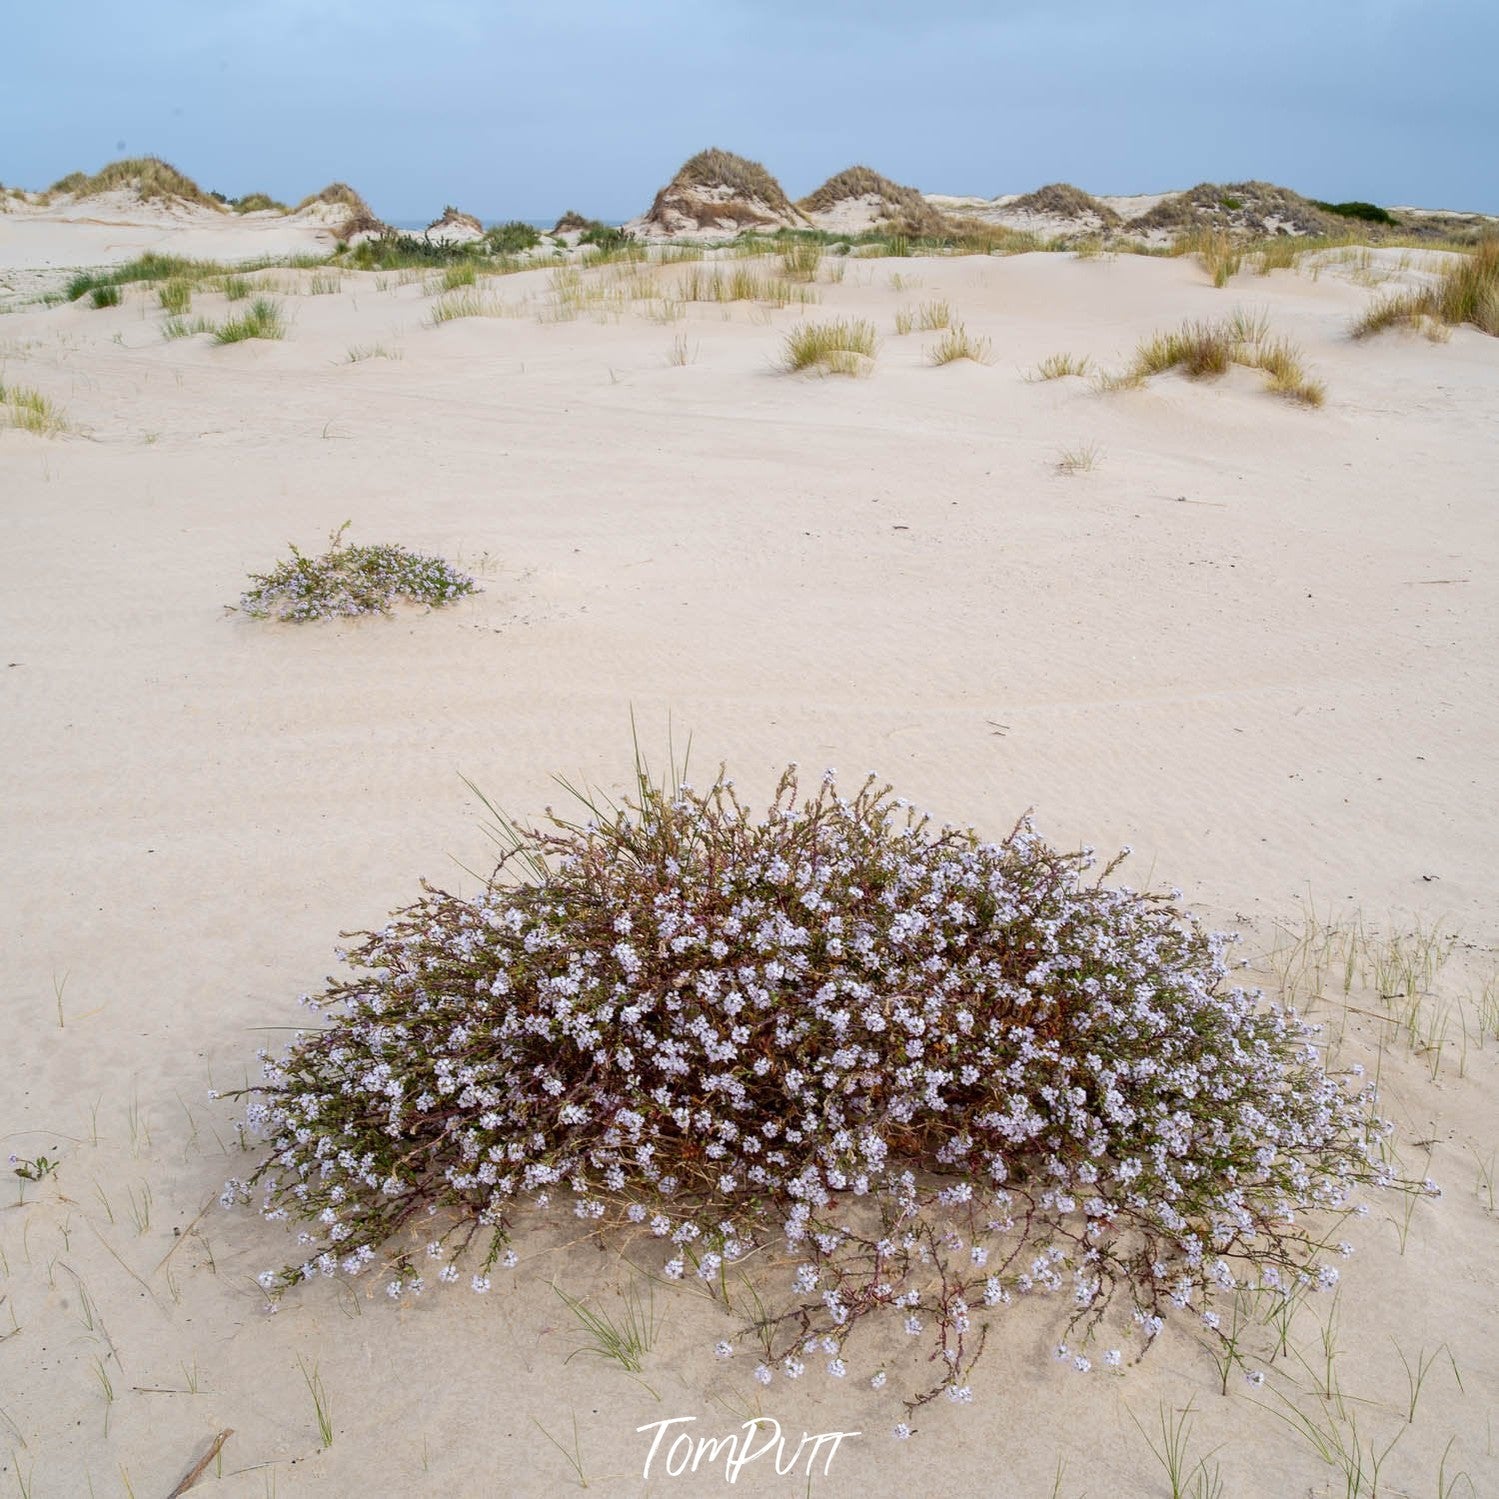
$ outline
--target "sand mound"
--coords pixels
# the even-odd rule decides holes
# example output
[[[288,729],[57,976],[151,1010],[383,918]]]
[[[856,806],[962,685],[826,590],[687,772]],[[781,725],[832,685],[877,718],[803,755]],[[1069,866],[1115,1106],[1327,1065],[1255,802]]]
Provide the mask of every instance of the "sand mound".
[[[484,233],[483,225],[476,216],[462,211],[451,205],[446,205],[440,217],[428,225],[425,232],[428,239],[450,244],[462,244],[471,243],[482,238]]]
[[[590,219],[570,209],[560,216],[550,232],[552,236],[570,233],[582,233],[591,228],[602,227],[599,221]]]
[[[386,232],[387,226],[375,215],[361,195],[345,182],[335,182],[298,202],[293,214],[315,219],[330,229],[339,241],[348,242],[360,235],[377,235]]]
[[[950,228],[945,217],[916,189],[898,184],[867,167],[855,165],[835,175],[796,205],[819,228],[835,232],[861,232],[882,227],[910,235],[940,235]]]
[[[1025,213],[1054,219],[1073,220],[1079,228],[1090,232],[1115,227],[1121,222],[1120,215],[1112,208],[1098,199],[1068,183],[1052,183],[1017,198],[1007,205],[1011,213]]]
[[[687,235],[710,237],[732,236],[747,228],[807,227],[807,220],[790,201],[778,182],[761,164],[713,147],[690,158],[655,198],[648,212],[624,227],[631,233],[644,238],[665,238]]]
[[[1265,182],[1251,181],[1224,185],[1205,183],[1163,200],[1128,224],[1131,232],[1165,231],[1179,233],[1198,228],[1212,228],[1257,235],[1278,234],[1321,235],[1347,227],[1345,222],[1323,210],[1293,190]]]
[[[172,200],[195,204],[216,211],[223,211],[224,204],[179,170],[156,156],[127,158],[108,164],[92,176],[75,171],[52,185],[43,196],[44,203],[67,197],[75,201],[117,192],[129,193],[143,201]]]

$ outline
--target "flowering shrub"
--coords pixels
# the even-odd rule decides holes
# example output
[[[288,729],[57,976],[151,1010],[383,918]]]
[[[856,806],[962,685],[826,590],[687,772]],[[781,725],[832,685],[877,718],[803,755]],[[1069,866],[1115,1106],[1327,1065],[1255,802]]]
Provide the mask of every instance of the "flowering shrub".
[[[292,558],[281,562],[267,575],[251,574],[251,587],[242,596],[237,607],[255,617],[297,621],[389,611],[397,599],[438,607],[477,590],[476,580],[457,571],[442,558],[412,552],[399,545],[355,545],[342,542],[348,522],[331,535],[329,551],[312,559],[291,544]]]
[[[985,1318],[1022,1295],[1056,1294],[1069,1310],[1064,1355],[1078,1367],[1116,1299],[1147,1344],[1174,1305],[1202,1318],[1215,1294],[1240,1287],[1332,1285],[1338,1272],[1317,1259],[1329,1235],[1302,1215],[1347,1210],[1356,1184],[1384,1182],[1370,1088],[1354,1090],[1321,1069],[1304,1023],[1225,983],[1227,937],[1205,935],[1168,897],[1137,892],[1085,878],[1092,852],[1055,852],[1023,821],[1000,843],[920,818],[872,777],[848,800],[829,774],[805,802],[792,767],[764,816],[754,819],[722,774],[707,792],[651,785],[586,821],[510,832],[506,855],[484,892],[468,900],[431,887],[348,957],[358,973],[306,1002],[332,1013],[327,1028],[299,1036],[251,1091],[247,1121],[271,1146],[249,1181],[228,1184],[226,1202],[260,1189],[267,1217],[305,1219],[303,1263],[260,1277],[268,1291],[394,1257],[393,1295],[424,1287],[397,1234],[418,1225],[445,1282],[476,1235],[486,1242],[473,1289],[487,1289],[528,1206],[563,1197],[582,1220],[655,1237],[666,1277],[694,1276],[728,1302],[728,1269],[754,1246],[782,1242],[785,1270],[760,1270],[757,1380],[799,1376],[814,1353],[839,1377],[855,1362],[855,1325],[878,1312],[930,1344],[940,1375],[910,1406],[941,1392],[965,1402]]]

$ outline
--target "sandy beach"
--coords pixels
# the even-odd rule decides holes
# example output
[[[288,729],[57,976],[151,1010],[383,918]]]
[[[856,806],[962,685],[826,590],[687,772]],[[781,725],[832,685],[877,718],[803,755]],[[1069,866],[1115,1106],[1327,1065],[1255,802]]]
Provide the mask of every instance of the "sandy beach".
[[[1344,1477],[1286,1413],[1315,1410],[1388,1455],[1378,1493],[1499,1494],[1499,1303],[1494,1196],[1499,1036],[1491,1027],[1499,930],[1495,452],[1499,343],[1471,327],[1352,340],[1348,328],[1379,292],[1436,275],[1442,251],[1333,251],[1216,289],[1194,258],[1028,253],[824,260],[806,305],[681,303],[669,322],[629,279],[670,287],[692,266],[597,266],[564,295],[551,268],[479,280],[485,313],[435,324],[432,276],[275,268],[249,274],[284,310],[286,337],[218,347],[206,334],[165,339],[155,290],[127,284],[117,307],[31,300],[60,267],[105,265],[154,248],[227,260],[327,250],[326,228],[249,222],[149,233],[94,215],[0,215],[0,381],[41,391],[67,423],[53,436],[0,427],[4,764],[4,1153],[61,1164],[35,1182],[9,1176],[0,1218],[0,1488],[36,1496],[169,1493],[222,1430],[234,1431],[194,1491],[234,1499],[298,1495],[711,1495],[725,1472],[646,1470],[653,1421],[721,1435],[762,1413],[793,1433],[860,1432],[788,1478],[766,1458],[738,1474],[746,1493],[1163,1495],[1161,1411],[1190,1407],[1193,1454],[1215,1453],[1227,1495],[1342,1495]],[[1254,976],[1329,1022],[1342,1058],[1378,1073],[1404,1171],[1439,1182],[1440,1199],[1374,1201],[1336,1295],[1310,1299],[1261,1386],[1229,1382],[1191,1328],[1172,1327],[1139,1366],[1079,1375],[1048,1357],[1059,1319],[1044,1302],[1013,1308],[989,1340],[972,1408],[935,1403],[893,1444],[894,1407],[861,1378],[754,1386],[744,1358],[714,1359],[729,1321],[700,1293],[656,1284],[657,1339],[638,1377],[573,1351],[586,1341],[553,1286],[611,1307],[633,1275],[621,1252],[589,1245],[564,1207],[538,1221],[487,1297],[448,1287],[396,1305],[374,1283],[314,1283],[268,1309],[254,1274],[286,1256],[284,1229],[217,1204],[225,1177],[246,1174],[231,1090],[307,1019],[296,1000],[336,970],[333,947],[434,884],[471,891],[492,857],[470,781],[522,818],[561,800],[554,773],[618,790],[631,774],[631,713],[654,760],[687,739],[704,778],[721,762],[760,800],[785,764],[881,774],[934,815],[1002,836],[1027,809],[1057,845],[1133,846],[1132,883],[1176,888],[1207,925],[1241,931]],[[294,626],[225,610],[292,543],[313,551],[345,520],[355,541],[400,541],[473,571],[483,591],[446,609]],[[1033,374],[1060,351],[1117,371],[1142,338],[1239,309],[1265,318],[1327,390],[1319,410],[1275,398],[1247,367],[1206,382],[1167,373],[1127,391]],[[825,318],[868,319],[880,342],[863,378],[785,374],[777,366],[790,329]],[[1368,962],[1381,941],[1452,937],[1420,1003],[1421,1041],[1393,1028]],[[941,300],[989,357],[934,367],[936,331],[897,333],[897,314]],[[191,312],[222,320],[237,308],[205,285]],[[1365,930],[1346,990],[1336,934]],[[332,1421],[324,1444],[308,1370]],[[1409,1371],[1429,1363],[1413,1414]]]

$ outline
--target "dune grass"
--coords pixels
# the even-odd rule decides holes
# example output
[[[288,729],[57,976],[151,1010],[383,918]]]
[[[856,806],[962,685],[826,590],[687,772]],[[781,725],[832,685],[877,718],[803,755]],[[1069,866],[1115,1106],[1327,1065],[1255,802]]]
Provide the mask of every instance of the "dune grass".
[[[450,292],[438,298],[431,307],[428,320],[430,326],[436,327],[455,320],[476,317],[495,317],[504,315],[504,304],[496,299],[485,296],[472,286]]]
[[[249,297],[255,289],[255,284],[245,276],[235,275],[229,275],[222,278],[220,288],[225,296],[230,301],[244,300]]]
[[[1394,326],[1418,326],[1426,319],[1449,328],[1468,324],[1489,335],[1499,337],[1499,236],[1483,240],[1473,252],[1459,256],[1442,269],[1439,279],[1431,286],[1385,296],[1373,303],[1355,322],[1351,330],[1353,338],[1365,338]]]
[[[1238,311],[1218,322],[1190,321],[1173,330],[1156,333],[1138,345],[1131,363],[1122,374],[1103,374],[1098,381],[1100,390],[1115,390],[1140,385],[1148,378],[1176,369],[1191,380],[1221,376],[1235,365],[1261,370],[1267,377],[1267,391],[1311,408],[1324,404],[1325,386],[1305,372],[1298,349],[1285,339],[1271,340],[1265,315]]]
[[[215,343],[223,345],[254,339],[280,340],[285,334],[285,322],[281,305],[267,298],[257,298],[243,315],[228,321],[214,330]]]
[[[90,293],[90,298],[93,308],[100,309],[118,306],[121,301],[121,293],[119,287],[111,284],[93,287]]]
[[[162,334],[164,339],[171,341],[200,334],[217,334],[218,326],[203,316],[190,319],[184,316],[173,316],[165,319],[162,325]]]
[[[108,164],[95,174],[72,173],[52,185],[44,195],[44,200],[63,195],[83,197],[126,188],[134,188],[143,199],[176,198],[221,211],[224,205],[202,189],[188,176],[156,156],[122,159]]]
[[[963,324],[956,324],[949,328],[942,339],[927,351],[931,364],[939,366],[962,360],[985,364],[990,363],[991,347],[989,338],[970,336]]]
[[[1064,474],[1073,475],[1091,471],[1096,468],[1102,456],[1102,451],[1096,443],[1090,441],[1078,444],[1063,450],[1058,456],[1056,463],[1057,469]]]
[[[671,294],[676,300],[686,302],[730,303],[741,301],[761,302],[776,307],[817,302],[817,294],[810,285],[789,280],[783,276],[765,275],[745,263],[722,269],[694,265],[684,273]]]
[[[936,331],[948,328],[952,320],[950,305],[944,300],[932,300],[921,305],[917,314],[917,325],[921,331]]]
[[[4,415],[10,425],[37,435],[55,435],[67,430],[67,422],[55,404],[34,388],[0,383],[0,414]]]
[[[788,373],[813,370],[826,374],[855,375],[866,371],[875,357],[877,342],[874,326],[867,321],[856,319],[839,319],[828,322],[800,324],[787,334],[780,367]]]
[[[465,261],[446,267],[442,273],[440,280],[442,291],[452,291],[460,288],[475,286],[477,279],[477,269],[473,261]]]
[[[1220,229],[1204,229],[1186,237],[1185,245],[1188,252],[1194,254],[1217,288],[1225,287],[1241,267],[1243,256],[1242,242]]]
[[[174,277],[158,287],[157,295],[161,307],[171,316],[181,316],[191,308],[192,288],[191,283],[181,278]]]
[[[1091,361],[1087,356],[1079,357],[1064,352],[1048,356],[1042,359],[1028,379],[1034,381],[1042,382],[1067,377],[1085,377],[1091,368]]]
[[[787,281],[810,282],[816,279],[823,257],[823,247],[815,241],[799,240],[783,251],[781,257],[782,273]]]
[[[347,362],[354,363],[375,359],[396,360],[402,358],[401,351],[377,342],[371,345],[351,345],[347,352]]]

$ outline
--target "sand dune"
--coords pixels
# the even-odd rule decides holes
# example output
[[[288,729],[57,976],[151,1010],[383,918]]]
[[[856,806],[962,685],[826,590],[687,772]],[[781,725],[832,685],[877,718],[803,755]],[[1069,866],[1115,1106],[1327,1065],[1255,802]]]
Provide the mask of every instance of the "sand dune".
[[[489,315],[431,324],[437,289],[417,277],[349,272],[315,296],[312,271],[256,271],[289,325],[282,341],[165,338],[154,292],[129,286],[119,307],[21,305],[0,320],[0,381],[42,391],[69,423],[59,437],[0,428],[5,769],[5,1152],[61,1164],[0,1211],[0,1481],[36,1494],[167,1493],[224,1428],[235,1433],[195,1494],[548,1495],[587,1485],[599,1494],[716,1494],[724,1476],[644,1479],[648,1423],[687,1416],[719,1435],[761,1410],[793,1432],[855,1431],[812,1491],[826,1494],[1167,1493],[1134,1415],[1159,1444],[1159,1408],[1195,1405],[1192,1439],[1236,1495],[1341,1494],[1342,1478],[1276,1412],[1288,1401],[1337,1425],[1318,1328],[1333,1319],[1334,1378],[1367,1440],[1399,1438],[1382,1475],[1390,1493],[1435,1492],[1439,1468],[1499,1493],[1491,1414],[1499,1388],[1493,1178],[1499,1041],[1477,1009],[1499,939],[1494,471],[1499,342],[1463,327],[1442,344],[1400,331],[1356,345],[1346,331],[1375,291],[1423,275],[1421,257],[1381,250],[1212,287],[1188,257],[849,259],[809,306],[687,304],[666,324],[645,298],[563,304],[545,269],[481,284]],[[711,1345],[732,1330],[701,1296],[658,1286],[659,1336],[639,1379],[592,1358],[551,1283],[617,1310],[629,1267],[583,1243],[567,1211],[538,1226],[486,1298],[455,1288],[398,1306],[366,1283],[309,1285],[268,1315],[253,1275],[287,1254],[282,1228],[216,1206],[223,1179],[244,1172],[228,1090],[300,1024],[341,933],[414,898],[419,876],[467,889],[488,851],[465,777],[525,816],[558,799],[554,771],[618,788],[630,773],[629,713],[659,759],[670,723],[759,797],[786,761],[880,771],[934,812],[1000,835],[1027,806],[1058,843],[1133,844],[1136,883],[1177,884],[1207,921],[1240,929],[1262,975],[1305,909],[1399,934],[1441,920],[1462,936],[1421,1010],[1446,1044],[1419,1050],[1385,1026],[1375,978],[1280,965],[1340,1033],[1340,1058],[1380,1071],[1405,1168],[1443,1184],[1439,1202],[1376,1202],[1337,1297],[1311,1300],[1280,1357],[1251,1337],[1264,1388],[1228,1383],[1190,1330],[1176,1327],[1138,1368],[1076,1376],[1048,1358],[1061,1318],[1049,1304],[1015,1309],[990,1339],[972,1408],[931,1406],[906,1444],[866,1375],[901,1349],[872,1348],[847,1379],[755,1388],[742,1352],[719,1364]],[[275,626],[225,612],[250,573],[352,518],[356,539],[404,541],[477,570],[485,591],[447,610],[344,623]],[[252,215],[233,222],[97,202],[0,216],[2,273],[117,261],[152,247],[228,260],[328,245],[323,224]],[[1025,377],[1058,351],[1116,370],[1151,333],[1241,307],[1260,310],[1328,388],[1320,411],[1275,400],[1248,369],[1199,383],[1168,373],[1127,392]],[[801,320],[869,318],[882,340],[867,379],[777,374],[783,335]],[[993,349],[991,363],[930,364],[934,333],[895,334],[896,312],[938,300]],[[653,276],[668,295],[680,266],[585,270],[585,285]],[[1436,1354],[1412,1422],[1403,1362]],[[332,1421],[325,1449],[305,1374],[315,1369]],[[192,312],[222,320],[237,307],[200,288]],[[792,1492],[761,1462],[736,1487]],[[1086,444],[1093,470],[1064,474],[1060,458]]]

